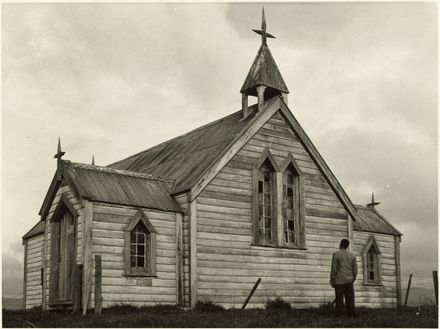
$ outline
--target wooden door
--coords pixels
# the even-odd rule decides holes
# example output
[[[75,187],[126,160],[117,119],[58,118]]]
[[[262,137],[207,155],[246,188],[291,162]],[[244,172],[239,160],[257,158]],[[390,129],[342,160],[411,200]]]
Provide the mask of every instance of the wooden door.
[[[75,248],[74,233],[75,229],[73,216],[69,211],[65,211],[59,220],[59,227],[58,258],[58,267],[57,298],[59,302],[68,302],[72,301],[74,284],[73,283],[75,266]]]

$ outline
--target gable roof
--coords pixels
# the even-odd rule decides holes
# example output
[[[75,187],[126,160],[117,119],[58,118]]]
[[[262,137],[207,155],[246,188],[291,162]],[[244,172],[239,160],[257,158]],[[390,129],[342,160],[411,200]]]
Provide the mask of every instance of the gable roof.
[[[55,177],[63,176],[69,184],[71,184],[78,197],[93,201],[115,204],[148,208],[166,211],[177,212],[182,212],[182,210],[176,202],[169,194],[169,187],[172,183],[172,181],[151,175],[121,170],[117,170],[105,167],[71,162],[66,160],[62,160],[61,165],[57,170],[61,172],[61,175],[55,175]],[[46,213],[57,190],[51,186],[48,195],[43,203],[40,213],[43,217]],[[51,185],[59,185],[59,179],[54,179]]]
[[[193,200],[224,166],[271,117],[278,111],[285,119],[297,136],[302,145],[321,172],[323,176],[327,181],[344,207],[355,221],[357,217],[357,212],[353,204],[340,184],[301,126],[291,112],[283,100],[281,96],[277,96],[270,99],[256,115],[249,124],[230,144],[227,149],[222,152],[215,161],[199,179],[195,183],[191,191],[191,200]]]
[[[174,180],[174,185],[170,193],[177,193],[189,190],[205,171],[210,166],[213,164],[216,158],[244,129],[253,120],[256,105],[250,107],[251,114],[242,120],[242,111],[238,111],[232,114],[153,147],[122,160],[109,165],[108,167],[156,175],[169,178]]]
[[[26,240],[36,236],[44,233],[45,231],[45,223],[44,221],[40,221],[32,227],[22,238],[24,240]]]
[[[242,120],[242,111],[237,112],[181,136],[175,138],[108,166],[112,168],[148,173],[174,179],[175,183],[172,189],[172,193],[182,192],[191,189],[192,194],[191,199],[195,198],[206,185],[250,138],[254,135],[269,118],[279,110],[298,135],[302,144],[321,170],[343,205],[356,221],[357,215],[356,210],[340,184],[293,115],[279,95],[267,101],[260,111],[256,112],[256,105],[250,107],[251,114]]]
[[[342,204],[352,217],[355,230],[397,235],[402,234],[374,209],[362,206],[354,205],[337,179],[281,97],[277,96],[266,102],[262,109],[256,112],[256,104],[250,108],[250,115],[243,119],[241,110],[232,114],[144,151],[110,165],[111,168],[121,169],[154,174],[159,176],[171,178],[175,180],[171,193],[176,193],[191,190],[191,199],[194,199],[221,169],[271,116],[278,111],[282,114],[324,176]]]
[[[359,231],[363,231],[370,232],[387,234],[400,236],[403,234],[397,230],[392,224],[375,209],[372,207],[364,206],[360,205],[356,205],[357,213],[358,211],[359,216],[357,220],[353,222],[353,229]]]
[[[285,93],[289,93],[288,89],[284,81],[272,55],[267,45],[262,44],[252,65],[247,76],[243,85],[240,91],[242,93],[246,91],[247,92],[252,95],[256,95],[256,91],[250,91],[254,88],[261,85],[270,87],[281,91]]]

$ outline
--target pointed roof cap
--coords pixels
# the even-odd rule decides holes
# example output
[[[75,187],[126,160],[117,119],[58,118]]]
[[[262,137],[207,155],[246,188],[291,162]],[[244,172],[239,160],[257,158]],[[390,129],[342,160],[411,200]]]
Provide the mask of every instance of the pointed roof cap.
[[[285,93],[289,93],[288,89],[277,66],[273,57],[267,45],[266,44],[262,44],[252,65],[240,91],[241,93],[245,92],[250,95],[257,95],[255,88],[261,85],[275,89]]]
[[[58,137],[57,153],[54,156],[54,158],[58,158],[56,159],[61,160],[62,156],[66,153],[62,151],[61,146],[60,137]]]
[[[375,202],[374,193],[373,191],[372,193],[372,197],[371,202],[366,205],[369,207],[370,207],[374,208],[375,206],[380,204],[380,202]]]
[[[285,93],[289,93],[288,89],[284,81],[272,55],[267,45],[267,38],[276,38],[266,31],[266,23],[264,10],[263,6],[262,15],[262,21],[261,30],[257,30],[253,29],[254,32],[261,35],[262,39],[262,44],[252,65],[240,91],[242,93],[246,92],[249,95],[257,95],[256,87],[262,85]]]

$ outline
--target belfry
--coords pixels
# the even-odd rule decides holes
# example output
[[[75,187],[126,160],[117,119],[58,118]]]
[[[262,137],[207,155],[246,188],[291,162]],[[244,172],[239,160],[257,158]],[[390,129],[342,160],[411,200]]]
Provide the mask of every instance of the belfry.
[[[264,9],[263,7],[262,14],[262,23],[261,30],[252,30],[261,35],[262,43],[255,59],[252,65],[240,91],[242,95],[242,105],[243,117],[248,116],[248,95],[258,97],[258,111],[260,111],[264,104],[264,102],[278,95],[282,96],[285,102],[287,103],[287,95],[289,92],[267,44],[267,38],[275,38],[274,36],[266,31],[266,25]]]

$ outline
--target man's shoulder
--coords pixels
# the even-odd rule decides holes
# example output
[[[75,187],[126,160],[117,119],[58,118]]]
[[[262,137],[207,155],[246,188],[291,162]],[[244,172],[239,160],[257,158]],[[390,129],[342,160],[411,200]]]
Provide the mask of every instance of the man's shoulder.
[[[351,252],[347,250],[341,250],[343,249],[336,251],[333,253],[333,256],[337,257],[338,256],[344,255],[348,255],[353,258],[356,258],[356,256]]]
[[[352,259],[356,259],[356,256],[351,252],[347,250],[346,252]]]
[[[333,252],[333,256],[339,256],[341,254],[341,250],[340,250]]]

